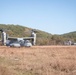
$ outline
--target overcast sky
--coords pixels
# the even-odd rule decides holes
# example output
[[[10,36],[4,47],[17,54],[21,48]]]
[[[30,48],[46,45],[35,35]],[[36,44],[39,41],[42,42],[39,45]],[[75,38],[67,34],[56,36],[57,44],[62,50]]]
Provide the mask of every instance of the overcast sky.
[[[54,34],[61,34],[73,31],[76,31],[76,0],[0,0],[0,24],[17,24],[22,25],[24,26],[33,28],[48,32]]]

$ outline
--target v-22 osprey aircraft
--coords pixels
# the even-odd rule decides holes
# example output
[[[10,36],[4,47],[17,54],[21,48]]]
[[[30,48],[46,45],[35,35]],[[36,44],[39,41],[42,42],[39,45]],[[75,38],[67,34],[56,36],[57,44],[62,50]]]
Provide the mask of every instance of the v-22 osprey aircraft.
[[[1,33],[2,37],[1,35],[2,41],[1,39],[2,45],[4,45],[12,47],[20,47],[24,46],[27,47],[31,47],[32,45],[36,45],[36,34],[32,29],[31,36],[29,37],[24,37],[20,38],[16,37],[8,37],[6,32],[4,30],[0,29]],[[31,43],[30,41],[31,39]]]

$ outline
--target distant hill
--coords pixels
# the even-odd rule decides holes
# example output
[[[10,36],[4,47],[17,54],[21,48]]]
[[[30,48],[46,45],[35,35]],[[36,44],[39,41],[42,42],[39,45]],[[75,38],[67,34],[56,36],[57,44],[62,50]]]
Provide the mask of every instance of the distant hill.
[[[76,31],[72,31],[74,32],[70,32],[62,35],[64,39],[65,38],[69,40],[73,40],[71,41],[76,42]]]
[[[63,33],[63,37],[65,37],[68,38],[66,37],[71,38],[76,38],[76,31],[72,32],[71,32],[64,34]]]
[[[65,34],[61,35],[53,35],[51,34],[40,30],[34,29],[36,31],[37,37],[37,45],[56,45],[61,44],[59,45],[63,44],[63,42],[70,39],[71,40],[75,41],[76,43],[76,31]],[[16,25],[10,24],[12,25],[8,24],[9,25],[4,24],[0,24],[0,29],[4,29],[9,36],[16,37],[24,37],[32,35],[31,34],[31,32],[32,28],[24,27],[25,26]]]

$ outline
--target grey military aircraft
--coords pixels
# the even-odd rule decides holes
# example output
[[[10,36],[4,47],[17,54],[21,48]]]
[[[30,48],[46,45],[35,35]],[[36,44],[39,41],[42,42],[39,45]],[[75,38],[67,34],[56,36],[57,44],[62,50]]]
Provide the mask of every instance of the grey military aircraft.
[[[29,37],[24,37],[20,38],[16,37],[8,37],[5,31],[1,29],[0,29],[2,36],[1,35],[2,41],[1,39],[2,45],[4,45],[12,47],[20,47],[24,46],[27,47],[31,47],[31,46],[36,44],[36,34],[32,29],[31,36]],[[31,41],[30,42],[30,40],[31,40]]]

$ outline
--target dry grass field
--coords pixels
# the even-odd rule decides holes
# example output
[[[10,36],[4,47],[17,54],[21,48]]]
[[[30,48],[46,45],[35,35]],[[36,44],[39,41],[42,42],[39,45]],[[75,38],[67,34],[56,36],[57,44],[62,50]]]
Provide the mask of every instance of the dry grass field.
[[[19,48],[12,48],[4,46],[0,46],[0,75],[76,75],[76,46],[34,46],[30,48],[23,48],[25,47]]]

